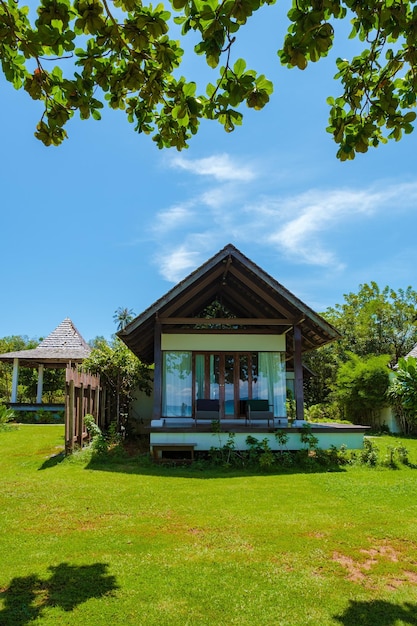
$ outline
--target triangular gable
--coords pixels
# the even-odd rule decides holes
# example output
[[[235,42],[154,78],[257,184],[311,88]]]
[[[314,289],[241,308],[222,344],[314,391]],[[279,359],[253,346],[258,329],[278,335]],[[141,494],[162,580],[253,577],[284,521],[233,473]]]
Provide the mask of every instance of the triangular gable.
[[[141,314],[117,334],[135,354],[145,362],[152,363],[154,358],[154,340],[155,326],[157,322],[163,324],[164,332],[196,329],[201,319],[202,312],[216,300],[234,314],[233,325],[228,332],[242,332],[250,326],[250,332],[277,332],[277,326],[280,326],[280,333],[287,333],[287,344],[291,347],[294,324],[301,327],[303,351],[314,349],[339,337],[338,332],[320,316],[273,278],[244,255],[233,244],[229,244],[180,282]],[[214,332],[221,332],[221,329],[212,327]],[[287,358],[291,357],[291,348]],[[214,319],[208,320],[213,325]]]

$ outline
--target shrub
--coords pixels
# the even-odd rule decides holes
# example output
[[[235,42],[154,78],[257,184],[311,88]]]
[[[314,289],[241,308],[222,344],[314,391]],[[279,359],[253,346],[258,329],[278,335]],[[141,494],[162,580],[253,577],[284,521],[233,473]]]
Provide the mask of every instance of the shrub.
[[[343,415],[339,405],[335,402],[330,403],[326,403],[316,404],[309,407],[305,409],[305,415],[307,420],[311,422],[323,422],[334,421],[341,422],[343,419]]]
[[[10,430],[17,427],[9,422],[14,421],[16,417],[14,411],[10,409],[4,405],[0,405],[0,431]]]

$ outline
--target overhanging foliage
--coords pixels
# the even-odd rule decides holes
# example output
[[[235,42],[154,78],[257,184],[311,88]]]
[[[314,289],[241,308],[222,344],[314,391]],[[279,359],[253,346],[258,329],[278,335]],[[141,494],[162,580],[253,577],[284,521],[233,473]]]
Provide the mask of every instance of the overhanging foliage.
[[[29,8],[14,0],[0,0],[0,58],[5,76],[17,89],[24,88],[32,98],[43,102],[44,110],[34,135],[46,145],[59,145],[67,136],[65,125],[76,112],[83,119],[99,119],[104,100],[114,109],[123,109],[137,132],[150,134],[159,147],[185,148],[191,136],[197,132],[201,119],[218,120],[229,133],[242,122],[242,103],[255,110],[261,110],[269,101],[274,86],[265,76],[247,68],[245,59],[233,59],[233,47],[240,30],[263,5],[274,4],[271,0],[169,0],[183,38],[190,32],[196,32],[199,40],[193,51],[205,57],[207,64],[216,71],[213,82],[206,85],[205,93],[198,94],[196,84],[178,73],[185,54],[179,42],[171,38],[172,15],[162,3],[154,7],[136,0],[53,0],[40,0],[35,21],[30,17]],[[328,98],[330,117],[328,129],[338,146],[337,156],[340,160],[353,159],[356,154],[391,138],[397,141],[412,130],[415,116],[417,70],[417,9],[413,0],[376,0],[364,3],[353,0],[296,0],[288,14],[289,24],[279,55],[282,65],[302,69],[326,56],[335,43],[334,20],[350,20],[353,26],[350,37],[359,41],[360,52],[351,59],[338,58],[336,78],[341,90],[338,96]]]

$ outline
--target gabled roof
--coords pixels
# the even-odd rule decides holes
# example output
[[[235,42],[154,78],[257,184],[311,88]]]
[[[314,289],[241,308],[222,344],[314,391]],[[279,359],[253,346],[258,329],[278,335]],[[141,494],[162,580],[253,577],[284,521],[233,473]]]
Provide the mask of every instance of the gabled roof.
[[[70,361],[74,363],[81,362],[90,355],[91,348],[83,338],[71,320],[67,318],[56,327],[54,331],[43,340],[36,348],[0,354],[0,361],[11,362],[17,357],[21,365],[32,367],[38,364],[43,364],[49,367],[58,367],[62,366]]]
[[[318,347],[340,337],[337,330],[273,278],[245,256],[233,244],[229,244],[174,287],[136,318],[117,334],[134,353],[144,362],[152,363],[154,359],[154,332],[157,319],[163,324],[163,332],[186,332],[197,328],[195,318],[201,318],[205,309],[216,300],[237,317],[233,327],[229,327],[228,332],[267,332],[287,334],[287,358],[292,358],[293,328],[295,323],[301,327],[303,352]],[[212,327],[211,332],[222,332]],[[211,319],[209,323],[213,324],[215,320]]]

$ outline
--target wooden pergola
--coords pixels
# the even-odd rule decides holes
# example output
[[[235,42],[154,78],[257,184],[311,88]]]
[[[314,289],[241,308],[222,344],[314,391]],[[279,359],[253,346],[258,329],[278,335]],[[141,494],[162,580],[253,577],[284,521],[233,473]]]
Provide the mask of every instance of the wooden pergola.
[[[340,336],[336,329],[232,245],[229,244],[177,285],[117,334],[144,363],[154,363],[154,403],[153,418],[157,420],[161,413],[161,384],[162,378],[161,339],[162,333],[199,333],[218,334],[222,333],[284,335],[286,344],[285,356],[288,367],[294,371],[294,382],[297,419],[303,419],[303,375],[302,354],[334,340]],[[204,317],[207,310],[216,301],[230,313],[232,317]]]

